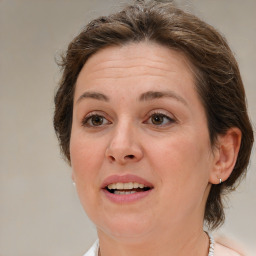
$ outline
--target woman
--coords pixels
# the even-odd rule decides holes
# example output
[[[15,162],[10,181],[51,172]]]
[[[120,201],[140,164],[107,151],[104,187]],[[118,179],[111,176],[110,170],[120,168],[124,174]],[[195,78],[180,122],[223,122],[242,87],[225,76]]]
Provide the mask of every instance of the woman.
[[[63,74],[55,99],[55,107],[54,126],[63,152],[72,167],[72,175],[81,203],[89,217],[96,225],[99,239],[85,255],[180,255],[196,255],[200,256],[213,255],[240,255],[235,250],[214,242],[213,237],[203,230],[204,222],[210,230],[220,226],[224,220],[224,215],[221,196],[233,189],[238,180],[245,174],[249,159],[253,141],[253,133],[246,109],[244,88],[236,61],[224,38],[213,28],[196,17],[180,10],[170,3],[137,1],[120,12],[106,17],[101,17],[91,22],[70,44],[62,62]]]

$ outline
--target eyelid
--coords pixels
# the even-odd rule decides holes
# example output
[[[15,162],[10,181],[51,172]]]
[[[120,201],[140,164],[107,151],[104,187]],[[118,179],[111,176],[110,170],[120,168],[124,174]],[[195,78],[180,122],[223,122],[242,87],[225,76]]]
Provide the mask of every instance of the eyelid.
[[[94,111],[90,112],[83,117],[81,122],[82,126],[92,128],[99,128],[105,125],[107,124],[105,124],[97,126],[88,125],[88,123],[87,123],[90,119],[91,118],[94,116],[98,116],[103,118],[108,121],[108,124],[111,124],[110,118],[105,116],[107,116],[107,115],[101,111]]]
[[[176,120],[176,117],[172,114],[165,110],[157,109],[153,109],[155,110],[151,110],[147,115],[148,118],[154,114],[158,114],[163,115],[173,120]]]
[[[99,128],[105,125],[110,124],[112,123],[111,119],[107,114],[102,111],[98,111],[97,110],[90,112],[83,117],[81,122],[82,126],[90,128]],[[176,117],[172,114],[171,114],[167,111],[158,109],[154,109],[147,113],[145,120],[144,119],[143,123],[147,123],[150,118],[155,114],[158,114],[163,116],[168,119],[169,119],[169,124],[175,123],[178,121]],[[104,124],[97,126],[90,125],[86,122],[90,121],[88,120],[94,116],[99,116],[107,120],[107,124]],[[164,124],[162,125],[158,125],[160,127],[168,126],[168,124]],[[153,124],[152,124],[152,125],[157,126]]]
[[[169,113],[166,113],[167,111],[156,109],[157,110],[153,110],[148,113],[145,121],[143,122],[146,123],[154,114],[158,114],[163,116],[167,118],[167,120],[168,118],[171,124],[173,123],[176,123],[177,121],[176,117],[173,115]],[[159,127],[168,126],[165,124],[163,125],[159,125]],[[151,124],[155,126],[157,125]]]

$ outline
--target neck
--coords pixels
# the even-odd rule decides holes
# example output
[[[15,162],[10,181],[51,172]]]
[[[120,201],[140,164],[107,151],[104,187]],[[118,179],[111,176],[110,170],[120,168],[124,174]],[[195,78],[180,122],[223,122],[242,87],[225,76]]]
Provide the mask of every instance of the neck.
[[[134,239],[120,238],[113,237],[106,235],[103,231],[98,231],[98,233],[100,244],[100,248],[101,256],[110,256],[115,255],[126,256],[130,255],[137,256],[145,255],[149,256],[158,255],[165,256],[176,255],[183,256],[188,255],[207,256],[209,248],[209,239],[207,235],[202,229],[199,229],[191,231],[184,229],[185,230],[172,229],[172,232],[161,232],[161,234],[156,236],[154,232],[152,236],[149,234],[139,238]]]

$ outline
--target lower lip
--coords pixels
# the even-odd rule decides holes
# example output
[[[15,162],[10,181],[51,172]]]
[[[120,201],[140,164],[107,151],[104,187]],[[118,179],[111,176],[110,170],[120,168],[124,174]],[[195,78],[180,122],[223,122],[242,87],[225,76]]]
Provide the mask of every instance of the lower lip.
[[[111,201],[115,203],[121,203],[119,204],[125,203],[129,203],[137,201],[142,199],[146,197],[151,193],[153,189],[147,190],[149,191],[138,192],[130,194],[115,194],[111,193],[107,190],[106,189],[102,189],[103,192],[107,198]]]

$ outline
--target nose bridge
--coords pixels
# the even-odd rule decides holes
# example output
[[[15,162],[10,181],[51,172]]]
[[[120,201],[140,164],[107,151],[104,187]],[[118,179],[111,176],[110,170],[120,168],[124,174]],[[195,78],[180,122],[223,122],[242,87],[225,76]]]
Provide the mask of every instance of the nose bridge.
[[[142,155],[142,150],[140,146],[137,128],[133,123],[133,121],[129,118],[124,118],[118,122],[113,130],[113,132],[110,140],[108,149],[107,150],[107,155],[113,162],[113,160],[121,163],[124,163],[129,160],[137,161],[141,159]]]
[[[112,139],[112,143],[114,147],[129,147],[132,143],[134,130],[133,132],[133,128],[134,129],[131,122],[132,121],[127,118],[123,119],[125,120],[120,120],[120,121],[116,126],[113,133]]]

